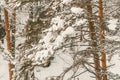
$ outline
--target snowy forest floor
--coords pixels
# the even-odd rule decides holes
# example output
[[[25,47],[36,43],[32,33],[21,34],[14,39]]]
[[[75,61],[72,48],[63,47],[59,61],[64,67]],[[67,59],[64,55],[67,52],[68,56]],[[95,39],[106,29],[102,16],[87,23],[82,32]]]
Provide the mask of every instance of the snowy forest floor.
[[[39,68],[35,70],[36,77],[40,79],[41,80],[45,80],[45,77],[49,76],[53,76],[58,74],[62,71],[64,70],[62,69],[66,68],[64,66],[68,67],[67,66],[67,64],[65,64],[64,60],[63,62],[63,58],[62,60],[60,55],[56,57],[52,62],[51,66],[47,68],[40,68],[39,66]],[[8,62],[4,60],[2,56],[0,54],[0,80],[9,80],[8,73]],[[107,64],[110,65],[114,65],[110,67],[109,70],[115,74],[119,74],[120,76],[120,69],[119,65],[120,67],[119,61],[120,63],[119,56],[120,55],[114,55],[110,63]],[[85,73],[81,75],[80,74],[80,79],[85,80],[94,80],[94,78],[89,77],[93,75],[91,74],[87,72],[88,73]],[[70,58],[68,57],[67,59],[69,63]],[[64,56],[65,58],[65,55],[61,55]],[[38,69],[38,73],[37,71]]]

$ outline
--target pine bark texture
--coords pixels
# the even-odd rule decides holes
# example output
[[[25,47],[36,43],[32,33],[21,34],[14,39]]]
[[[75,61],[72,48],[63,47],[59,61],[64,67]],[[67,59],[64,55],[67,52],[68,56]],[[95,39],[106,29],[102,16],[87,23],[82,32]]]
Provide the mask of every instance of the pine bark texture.
[[[87,8],[86,6],[87,10],[88,14],[87,12],[88,16],[88,23],[90,32],[90,36],[92,41],[92,47],[94,50],[97,46],[96,37],[95,30],[94,23],[92,19],[92,11],[91,0],[89,0],[87,4]],[[95,53],[92,53],[94,57],[95,73],[96,75],[96,80],[101,80],[100,73],[100,67],[99,54],[96,53],[98,52],[93,52]]]
[[[103,45],[105,40],[104,29],[105,26],[101,25],[103,24],[103,17],[104,19],[103,13],[103,9],[102,0],[99,0],[98,5],[99,3],[99,13],[100,27],[100,38],[101,40],[100,41],[102,45],[101,49],[102,61],[102,69],[104,73],[102,77],[102,80],[107,80],[107,75],[106,74],[107,70],[106,63],[106,55],[104,51],[104,45]]]
[[[8,16],[8,12],[5,8],[4,11],[4,16],[5,28],[6,35],[7,47],[8,51],[12,52],[11,51],[12,49],[11,45],[10,34],[9,21]],[[9,79],[12,80],[12,74],[13,74],[11,70],[12,69],[12,65],[10,61],[8,64],[9,70]]]

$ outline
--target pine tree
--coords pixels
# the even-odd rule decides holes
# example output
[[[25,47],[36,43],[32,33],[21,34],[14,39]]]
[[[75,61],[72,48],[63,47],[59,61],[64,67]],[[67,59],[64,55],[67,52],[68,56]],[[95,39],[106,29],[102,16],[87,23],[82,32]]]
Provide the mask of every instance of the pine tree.
[[[67,53],[71,55],[72,53],[73,63],[69,68],[64,71],[62,75],[58,76],[58,80],[60,79],[63,80],[65,75],[73,68],[74,68],[74,73],[70,79],[71,79],[77,75],[76,73],[79,68],[80,65],[82,65],[84,69],[94,74],[96,79],[97,80],[107,80],[106,55],[104,47],[105,39],[105,35],[104,31],[105,31],[103,24],[104,22],[103,18],[102,0],[99,0],[99,18],[95,13],[93,4],[97,5],[96,4],[91,2],[94,0],[80,0],[80,1],[76,0],[72,1],[68,4],[64,4],[60,2],[58,1],[60,0],[53,0],[53,4],[46,4],[45,2],[50,3],[46,1],[48,0],[43,0],[43,5],[41,0],[41,4],[38,6],[30,5],[35,3],[34,2],[33,0],[18,0],[23,2],[20,4],[26,6],[25,4],[29,2],[31,3],[26,5],[30,8],[29,12],[30,12],[28,21],[25,27],[25,31],[26,41],[18,47],[19,47],[19,51],[17,55],[18,57],[16,60],[17,64],[15,67],[15,80],[21,80],[21,79],[25,80],[34,79],[34,68],[35,66],[50,67],[48,66],[50,65],[46,66],[46,63],[50,63],[50,61],[49,56],[52,56],[52,58],[59,49],[59,52],[67,54]],[[10,47],[10,51],[15,49],[15,35],[14,37],[15,31],[15,26],[16,22],[15,15],[15,11],[13,14],[13,21],[12,19],[14,30],[13,28],[12,42],[13,48],[11,49]],[[72,12],[71,9],[79,9],[84,11],[86,8],[86,12],[83,13],[85,14],[81,14],[74,12]],[[45,54],[45,56],[47,52],[50,55],[46,57],[43,57],[42,61],[40,55],[38,59],[36,59],[36,54]],[[93,65],[89,60],[89,59],[93,58],[94,63],[94,67]],[[84,50],[79,50],[84,47],[82,46],[87,46],[88,48]],[[66,32],[68,28],[68,31],[70,28],[71,32],[72,33]],[[101,57],[99,53],[101,53],[102,57],[102,60],[100,61]],[[32,58],[30,57],[28,58],[29,54],[31,56],[32,54]],[[87,42],[89,44],[83,44]],[[101,61],[102,65],[99,65]],[[83,1],[83,4],[80,2]],[[77,21],[79,21],[80,20],[79,24]],[[102,72],[104,73],[102,75],[101,71]],[[19,64],[19,68],[17,67]],[[86,20],[86,22],[83,21]],[[39,0],[34,0],[37,1]],[[55,4],[58,3],[57,5]],[[82,43],[83,45],[80,44]],[[92,53],[92,58],[91,56]]]
[[[12,21],[11,19],[12,23],[11,21],[11,28],[12,38],[11,42],[12,40],[12,55],[15,56],[15,38],[16,26],[16,9],[14,8],[12,12]]]
[[[8,12],[5,8],[4,10],[4,17],[5,27],[6,35],[7,47],[8,51],[11,52],[12,50],[11,42],[10,35],[9,20],[8,19]],[[12,74],[13,74],[11,70],[12,69],[12,65],[10,61],[8,64],[9,70],[9,79],[12,80]]]
[[[87,8],[88,14],[87,12],[88,16],[88,20],[89,26],[88,24],[89,27],[91,40],[93,50],[94,49],[97,47],[97,44],[96,39],[97,41],[95,30],[94,21],[92,20],[93,18],[92,14],[93,16],[92,9],[91,5],[92,6],[91,4],[91,0],[89,0],[87,4]],[[100,73],[100,67],[99,54],[98,53],[94,51],[93,53],[94,57],[95,71],[96,76],[96,80],[101,80]]]
[[[102,62],[102,69],[104,74],[103,75],[103,79],[101,80],[107,80],[107,76],[106,71],[107,73],[106,60],[106,55],[104,51],[104,45],[103,45],[105,41],[105,37],[104,28],[106,26],[102,25],[104,24],[103,20],[104,22],[103,18],[104,20],[103,11],[103,6],[102,2],[103,4],[102,0],[99,0],[99,4],[98,2],[99,6],[99,14],[100,28],[100,43],[102,44],[101,48]]]

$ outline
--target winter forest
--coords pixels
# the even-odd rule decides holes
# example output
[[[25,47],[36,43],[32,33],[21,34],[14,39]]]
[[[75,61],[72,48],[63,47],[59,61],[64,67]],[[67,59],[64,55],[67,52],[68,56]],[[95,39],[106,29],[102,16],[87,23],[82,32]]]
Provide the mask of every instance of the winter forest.
[[[120,0],[0,0],[0,80],[120,80],[120,22]]]

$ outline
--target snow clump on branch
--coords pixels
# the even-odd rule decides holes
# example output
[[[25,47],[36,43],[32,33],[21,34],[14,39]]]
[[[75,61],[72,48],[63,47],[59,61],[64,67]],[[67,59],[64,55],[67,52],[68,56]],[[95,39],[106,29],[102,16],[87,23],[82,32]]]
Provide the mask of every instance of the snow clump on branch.
[[[83,9],[79,7],[72,7],[71,9],[71,13],[72,12],[76,14],[83,14],[84,13],[84,9]]]

